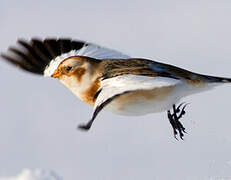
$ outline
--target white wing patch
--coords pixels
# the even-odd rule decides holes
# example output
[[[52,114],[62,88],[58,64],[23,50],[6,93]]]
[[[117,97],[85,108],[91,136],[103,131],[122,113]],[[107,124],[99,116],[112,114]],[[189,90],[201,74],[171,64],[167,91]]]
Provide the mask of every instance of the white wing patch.
[[[126,59],[131,57],[117,51],[102,47],[98,45],[90,43],[85,43],[83,47],[78,50],[71,50],[70,52],[62,54],[63,55],[58,56],[49,63],[45,69],[44,74],[44,76],[52,76],[52,75],[58,67],[61,62],[70,57],[75,56],[85,56],[98,59]]]
[[[136,75],[121,75],[123,76],[119,76],[112,78],[106,79],[101,82],[101,91],[96,100],[96,102],[94,108],[95,109],[107,100],[117,95],[122,94],[129,91],[142,90],[149,90],[157,88],[173,86],[177,84],[181,83],[181,81],[176,79],[164,77],[151,77]]]
[[[77,51],[77,56],[87,56],[92,58],[101,59],[125,59],[130,58],[130,57],[124,54],[117,51],[102,47],[95,44],[89,43],[87,43],[87,44],[83,46],[84,47]]]

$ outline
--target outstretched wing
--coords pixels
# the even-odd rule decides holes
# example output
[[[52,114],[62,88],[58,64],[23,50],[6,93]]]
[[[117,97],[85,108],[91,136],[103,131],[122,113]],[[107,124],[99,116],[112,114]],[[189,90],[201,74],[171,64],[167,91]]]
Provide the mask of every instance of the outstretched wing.
[[[10,63],[24,70],[34,73],[43,75],[46,68],[49,64],[57,58],[63,60],[71,56],[86,56],[98,59],[110,59],[116,58],[114,59],[120,58],[125,59],[130,57],[114,50],[102,47],[95,44],[89,43],[82,41],[67,39],[52,39],[54,38],[41,40],[34,38],[28,42],[24,40],[18,40],[19,46],[15,47],[10,47],[8,54],[1,54],[1,57]]]

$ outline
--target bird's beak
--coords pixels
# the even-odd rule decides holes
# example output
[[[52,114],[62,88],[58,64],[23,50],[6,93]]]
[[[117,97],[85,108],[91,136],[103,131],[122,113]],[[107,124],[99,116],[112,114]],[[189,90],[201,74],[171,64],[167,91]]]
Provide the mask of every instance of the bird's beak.
[[[61,73],[59,69],[58,69],[53,73],[52,77],[55,78],[59,78],[61,75]]]

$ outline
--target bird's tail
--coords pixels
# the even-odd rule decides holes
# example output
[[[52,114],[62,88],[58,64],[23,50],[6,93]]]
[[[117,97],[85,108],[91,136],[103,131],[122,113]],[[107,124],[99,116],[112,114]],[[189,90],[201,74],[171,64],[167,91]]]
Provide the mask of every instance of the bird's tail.
[[[210,76],[206,75],[200,75],[204,80],[206,83],[222,83],[220,84],[225,83],[231,83],[231,78],[223,77]]]
[[[187,92],[184,96],[190,95],[202,92],[213,89],[213,88],[226,83],[231,83],[231,78],[221,77],[212,76],[197,74],[193,74],[189,82],[190,82],[189,84],[193,85],[187,87],[189,88]]]

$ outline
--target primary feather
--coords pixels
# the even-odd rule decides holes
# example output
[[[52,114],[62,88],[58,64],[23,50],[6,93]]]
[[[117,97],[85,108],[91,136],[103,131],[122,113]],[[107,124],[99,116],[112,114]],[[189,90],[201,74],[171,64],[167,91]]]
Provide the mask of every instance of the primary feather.
[[[43,75],[46,69],[53,65],[52,69],[56,69],[60,62],[61,62],[67,58],[73,56],[85,56],[100,59],[121,58],[122,60],[130,57],[126,55],[117,51],[102,47],[101,46],[83,41],[67,39],[59,39],[49,38],[42,40],[36,38],[32,38],[29,42],[25,40],[18,40],[19,47],[9,47],[9,54],[1,54],[2,57],[10,63],[17,66],[24,70],[37,74]],[[49,72],[47,75],[51,75]]]

